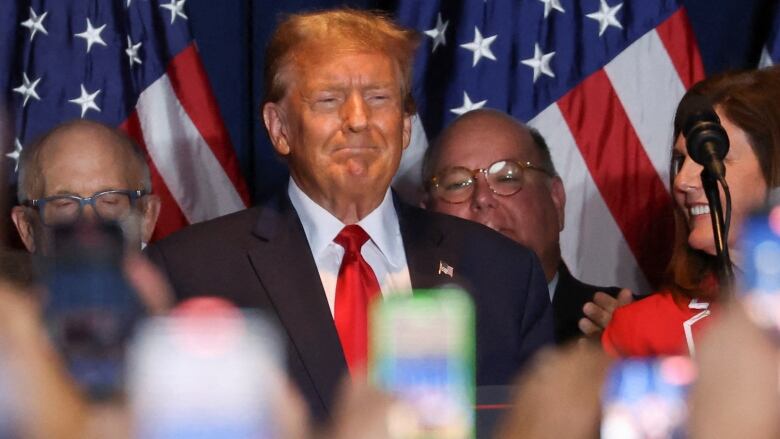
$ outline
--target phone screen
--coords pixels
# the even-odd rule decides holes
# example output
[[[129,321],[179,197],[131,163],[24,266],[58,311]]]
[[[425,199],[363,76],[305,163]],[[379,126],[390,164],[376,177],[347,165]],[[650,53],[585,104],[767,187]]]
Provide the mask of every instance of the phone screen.
[[[742,275],[739,280],[738,294],[742,299],[750,316],[756,323],[772,332],[775,336],[780,336],[780,206],[774,206],[751,215],[744,223],[740,241],[742,252],[744,256]]]
[[[183,302],[170,316],[150,318],[142,325],[130,350],[128,388],[136,430],[136,437],[146,439],[170,439],[187,438],[210,439],[233,438],[281,438],[279,415],[285,409],[280,396],[285,384],[282,369],[283,349],[278,331],[259,315],[240,311],[222,299],[203,297]]]
[[[407,405],[413,414],[394,426],[396,437],[413,438],[471,438],[474,434],[474,398],[475,386],[474,363],[474,311],[470,298],[462,290],[442,290],[416,291],[412,296],[396,296],[375,302],[372,313],[369,370],[373,383],[397,397]]]
[[[695,377],[695,368],[689,358],[680,356],[660,358],[634,358],[621,360],[611,367],[602,395],[602,414],[601,439],[680,438],[685,437],[685,429],[688,413],[686,401],[688,390]]]
[[[136,323],[144,316],[144,310],[137,295],[126,280],[121,267],[124,249],[124,242],[121,228],[116,223],[84,222],[72,226],[55,228],[53,232],[53,255],[37,258],[37,263],[47,290],[44,302],[44,318],[54,343],[62,355],[70,372],[77,383],[92,400],[112,398],[123,390],[124,353]]]

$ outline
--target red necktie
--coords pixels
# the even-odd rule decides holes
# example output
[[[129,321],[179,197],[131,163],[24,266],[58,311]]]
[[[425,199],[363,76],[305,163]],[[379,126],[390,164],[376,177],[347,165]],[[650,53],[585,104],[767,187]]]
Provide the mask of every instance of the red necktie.
[[[367,308],[372,298],[380,293],[380,287],[372,269],[361,255],[362,245],[370,238],[360,226],[352,224],[345,227],[333,241],[345,249],[337,280],[335,299],[335,323],[350,372],[353,377],[365,370],[367,355]]]

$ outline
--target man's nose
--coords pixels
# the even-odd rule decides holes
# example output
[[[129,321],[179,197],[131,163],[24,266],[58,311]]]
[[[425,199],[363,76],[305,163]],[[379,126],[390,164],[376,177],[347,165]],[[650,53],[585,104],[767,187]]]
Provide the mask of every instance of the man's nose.
[[[479,171],[474,178],[473,189],[471,200],[471,206],[472,210],[477,211],[496,207],[497,203],[496,195],[495,194],[490,187],[483,173]]]
[[[369,110],[363,97],[360,93],[352,92],[348,97],[342,109],[345,129],[352,132],[359,132],[366,128]]]
[[[86,221],[96,221],[100,219],[99,215],[97,213],[96,208],[94,204],[87,204],[85,203],[82,207],[80,216],[79,220]]]

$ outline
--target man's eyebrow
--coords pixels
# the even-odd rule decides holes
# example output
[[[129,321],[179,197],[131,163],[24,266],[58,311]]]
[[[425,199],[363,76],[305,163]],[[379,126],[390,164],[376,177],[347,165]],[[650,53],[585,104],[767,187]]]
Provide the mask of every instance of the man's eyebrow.
[[[396,84],[392,82],[389,82],[385,83],[368,84],[363,88],[366,90],[391,89],[395,88],[397,84]]]
[[[345,90],[347,87],[342,84],[337,83],[332,81],[319,81],[304,89],[301,89],[301,94],[304,96],[308,96],[316,93],[329,92],[337,92]]]

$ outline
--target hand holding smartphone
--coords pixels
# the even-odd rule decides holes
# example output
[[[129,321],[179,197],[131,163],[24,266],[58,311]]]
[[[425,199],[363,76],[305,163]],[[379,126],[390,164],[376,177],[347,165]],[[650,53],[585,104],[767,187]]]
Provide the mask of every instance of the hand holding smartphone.
[[[611,367],[603,390],[601,435],[601,439],[639,439],[684,438],[686,423],[688,417],[687,400],[688,390],[696,374],[694,366],[688,357],[677,356],[661,358],[631,358],[618,361]]]
[[[53,254],[36,257],[36,263],[48,293],[44,300],[44,319],[53,342],[60,352],[76,382],[92,400],[104,400],[120,395],[123,389],[124,357],[126,346],[138,321],[146,314],[137,294],[127,281],[122,270],[122,262],[124,254],[124,236],[120,226],[112,222],[84,222],[53,228]]]
[[[149,439],[197,438],[202,439],[256,438],[270,439],[282,438],[284,426],[277,406],[284,404],[284,377],[281,371],[282,348],[278,332],[258,315],[240,311],[222,299],[203,297],[184,302],[168,316],[149,319],[140,328],[129,353],[128,389],[136,429],[134,437]]]
[[[750,216],[744,223],[741,235],[741,250],[744,258],[742,274],[739,278],[737,296],[741,298],[751,319],[760,326],[768,330],[776,337],[780,337],[780,204],[760,210]]]

